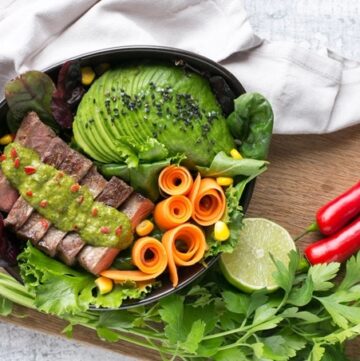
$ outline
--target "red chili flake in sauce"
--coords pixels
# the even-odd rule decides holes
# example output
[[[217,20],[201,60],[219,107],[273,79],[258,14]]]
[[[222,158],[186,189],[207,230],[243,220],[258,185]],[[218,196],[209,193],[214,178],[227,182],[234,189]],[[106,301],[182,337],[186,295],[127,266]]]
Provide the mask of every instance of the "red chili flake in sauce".
[[[92,209],[91,213],[93,217],[96,217],[98,213],[98,209],[96,208],[92,208]]]
[[[119,226],[115,231],[116,236],[120,237],[122,233],[122,226]]]
[[[17,170],[20,166],[20,159],[18,158],[17,157],[14,161],[14,166]]]
[[[35,167],[31,166],[26,166],[25,165],[24,170],[27,175],[31,175],[35,173],[36,173],[37,169]]]
[[[46,208],[48,205],[48,201],[46,200],[42,200],[43,201],[40,201],[39,205],[41,206],[39,207]]]
[[[110,228],[105,226],[103,227],[101,227],[100,232],[104,234],[109,234],[110,232]]]
[[[27,196],[32,197],[33,196],[33,192],[30,190],[26,192],[26,194]]]
[[[80,186],[77,182],[76,184],[71,185],[70,190],[71,192],[75,193],[79,191],[80,190]]]
[[[10,155],[13,160],[18,156],[17,152],[15,148],[12,148],[10,152]]]
[[[49,227],[49,222],[45,219],[44,218],[40,220],[41,225],[46,229]]]
[[[0,160],[1,162],[6,160],[6,155],[5,154],[1,154],[0,156]]]

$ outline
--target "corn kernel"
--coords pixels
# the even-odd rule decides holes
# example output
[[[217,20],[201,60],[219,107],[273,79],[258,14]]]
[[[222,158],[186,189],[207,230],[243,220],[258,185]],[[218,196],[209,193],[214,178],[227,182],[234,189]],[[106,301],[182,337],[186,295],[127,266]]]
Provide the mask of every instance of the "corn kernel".
[[[218,221],[215,223],[214,230],[214,239],[220,242],[227,240],[230,236],[230,231],[226,223],[222,221]]]
[[[234,150],[233,148],[230,152],[231,157],[235,159],[239,160],[243,159],[242,155],[238,152],[238,150],[234,148]]]
[[[216,181],[219,184],[217,185],[224,186],[229,186],[233,184],[233,178],[229,177],[218,177],[217,176]]]
[[[95,280],[95,283],[101,295],[111,292],[113,288],[113,282],[111,279],[104,277],[100,277]]]
[[[81,70],[81,74],[82,76],[81,81],[83,85],[89,85],[94,81],[95,77],[95,73],[91,67],[82,67]]]
[[[136,233],[140,236],[146,236],[150,234],[153,230],[154,228],[154,224],[149,220],[143,220],[136,228]]]
[[[8,134],[0,138],[0,145],[7,145],[14,141],[14,136],[12,134]]]

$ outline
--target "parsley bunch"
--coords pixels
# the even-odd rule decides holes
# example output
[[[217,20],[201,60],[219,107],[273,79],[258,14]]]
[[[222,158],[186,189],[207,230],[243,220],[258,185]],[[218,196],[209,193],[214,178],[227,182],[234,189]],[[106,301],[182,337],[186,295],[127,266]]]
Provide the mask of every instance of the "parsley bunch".
[[[122,340],[159,352],[162,359],[168,361],[177,359],[185,361],[194,360],[233,361],[251,360],[260,361],[272,360],[279,361],[291,360],[298,361],[343,361],[347,359],[344,353],[344,341],[360,335],[360,254],[347,261],[345,277],[338,285],[333,281],[339,272],[340,264],[336,263],[312,266],[305,272],[297,273],[300,257],[297,252],[293,251],[289,254],[290,260],[288,267],[274,259],[277,271],[273,274],[280,287],[279,291],[269,294],[263,291],[247,294],[240,292],[227,283],[218,270],[210,270],[205,277],[196,284],[155,304],[122,311],[97,312],[89,311],[72,314],[57,314],[70,322],[64,332],[71,336],[73,326],[79,324],[95,330],[101,339],[112,342]],[[12,302],[35,308],[37,295],[29,291],[10,276],[0,274],[0,310],[3,315],[11,314]],[[57,302],[63,302],[58,297]]]

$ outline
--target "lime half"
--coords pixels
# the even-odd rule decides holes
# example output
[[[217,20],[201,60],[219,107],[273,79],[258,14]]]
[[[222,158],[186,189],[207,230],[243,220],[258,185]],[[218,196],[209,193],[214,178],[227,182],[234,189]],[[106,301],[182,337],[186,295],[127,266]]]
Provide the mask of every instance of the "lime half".
[[[296,248],[294,241],[286,229],[275,223],[266,219],[260,218],[248,218],[244,220],[244,225],[241,231],[240,240],[238,245],[231,254],[222,254],[220,260],[220,265],[226,279],[234,286],[246,292],[251,292],[256,290],[265,288],[269,291],[275,291],[278,287],[272,276],[276,268],[270,256],[270,255],[288,265],[289,261],[288,253]]]

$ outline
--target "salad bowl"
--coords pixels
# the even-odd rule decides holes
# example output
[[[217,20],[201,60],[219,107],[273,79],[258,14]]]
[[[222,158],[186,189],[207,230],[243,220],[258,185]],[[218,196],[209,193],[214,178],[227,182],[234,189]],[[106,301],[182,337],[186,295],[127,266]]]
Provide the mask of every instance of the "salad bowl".
[[[161,47],[135,46],[132,47],[123,47],[107,49],[81,55],[71,59],[67,59],[44,70],[42,70],[56,82],[60,68],[65,61],[72,60],[80,61],[82,67],[89,66],[95,68],[101,64],[107,63],[111,66],[117,66],[123,63],[127,64],[140,61],[160,62],[175,66],[181,66],[199,74],[208,79],[211,86],[225,115],[229,115],[233,108],[233,100],[246,92],[240,82],[227,70],[217,63],[209,59],[191,52],[178,49]],[[148,304],[158,300],[163,297],[173,293],[185,287],[200,277],[212,266],[217,262],[219,255],[206,258],[203,262],[189,267],[184,267],[179,270],[179,281],[178,285],[175,289],[166,275],[159,278],[160,286],[154,289],[142,299],[134,300],[127,300],[123,302],[120,308],[124,309]],[[240,203],[245,213],[250,202],[254,188],[255,180],[252,180],[247,184],[242,196]],[[4,125],[8,110],[7,102],[5,99],[0,102],[0,131]],[[15,277],[21,282],[18,268],[6,266],[5,270]],[[101,310],[108,310],[112,308],[100,309]]]

